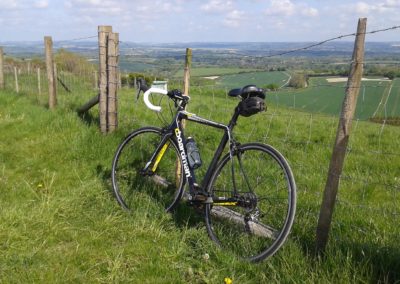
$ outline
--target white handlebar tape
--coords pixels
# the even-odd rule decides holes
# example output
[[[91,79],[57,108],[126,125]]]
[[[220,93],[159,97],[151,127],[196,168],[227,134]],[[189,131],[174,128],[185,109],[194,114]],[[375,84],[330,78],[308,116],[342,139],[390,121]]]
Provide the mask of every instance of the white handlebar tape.
[[[158,112],[162,111],[160,106],[156,106],[152,104],[149,100],[149,97],[150,93],[154,93],[166,95],[168,93],[166,90],[158,88],[151,88],[145,92],[144,95],[144,101],[147,107],[152,110]]]

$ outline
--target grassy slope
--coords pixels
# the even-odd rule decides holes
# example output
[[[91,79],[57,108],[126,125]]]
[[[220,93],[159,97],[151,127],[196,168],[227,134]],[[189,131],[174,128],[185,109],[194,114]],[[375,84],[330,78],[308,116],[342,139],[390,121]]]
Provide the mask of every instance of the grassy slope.
[[[346,163],[345,175],[355,178],[349,181],[343,180],[327,255],[324,260],[312,258],[314,231],[333,137],[335,133],[336,119],[271,107],[267,113],[238,121],[237,137],[243,140],[262,140],[276,146],[288,157],[296,177],[299,191],[298,212],[295,225],[289,241],[273,258],[256,265],[243,262],[217,249],[207,237],[202,221],[191,211],[184,207],[174,215],[165,214],[154,204],[145,204],[129,215],[119,208],[110,193],[110,166],[113,153],[119,142],[128,131],[141,125],[159,123],[152,112],[145,110],[142,102],[135,102],[131,93],[124,91],[120,97],[120,128],[115,134],[104,136],[98,133],[97,126],[90,118],[83,121],[68,109],[78,104],[70,102],[53,112],[34,104],[30,98],[6,92],[0,92],[0,131],[3,135],[0,141],[0,241],[2,256],[0,263],[0,279],[5,282],[73,282],[196,283],[222,283],[224,277],[231,277],[235,283],[286,282],[375,282],[379,279],[391,281],[400,280],[399,267],[400,248],[397,239],[399,234],[398,217],[399,200],[397,191],[381,185],[399,182],[399,156],[376,155],[372,151],[399,152],[399,128],[385,127],[382,133],[379,125],[360,122],[353,126],[355,134],[351,141],[352,151]],[[236,103],[232,100],[226,101],[224,93],[216,93],[212,96],[194,91],[190,110],[209,118],[227,122],[227,115]],[[188,132],[194,133],[205,162],[210,160],[210,146],[218,142],[214,131],[188,125]],[[61,103],[77,99],[70,97],[60,99]],[[211,256],[209,260],[202,259],[205,252]],[[95,109],[91,115],[96,119]]]

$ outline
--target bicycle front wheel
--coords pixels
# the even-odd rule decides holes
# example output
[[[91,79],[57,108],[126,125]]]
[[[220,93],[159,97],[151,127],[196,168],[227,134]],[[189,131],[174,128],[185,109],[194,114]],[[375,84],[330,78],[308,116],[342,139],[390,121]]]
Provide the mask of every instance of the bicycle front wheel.
[[[284,243],[290,231],[294,219],[296,203],[296,186],[292,172],[285,158],[271,146],[257,143],[241,144],[232,156],[228,155],[223,157],[210,181],[208,189],[214,199],[214,203],[206,206],[205,214],[207,229],[210,237],[223,248],[231,251],[238,256],[253,261],[260,261],[274,254]]]
[[[156,153],[157,161],[148,166],[148,164],[154,154],[162,141],[163,135],[161,129],[152,127],[146,127],[137,130],[128,135],[125,139],[119,146],[115,155],[112,166],[112,184],[114,194],[118,202],[124,209],[129,210],[140,205],[147,200],[157,202],[168,211],[172,210],[179,201],[183,192],[184,181],[182,161],[175,141],[170,138],[166,142],[160,149],[159,153]],[[147,165],[149,170],[144,171]]]

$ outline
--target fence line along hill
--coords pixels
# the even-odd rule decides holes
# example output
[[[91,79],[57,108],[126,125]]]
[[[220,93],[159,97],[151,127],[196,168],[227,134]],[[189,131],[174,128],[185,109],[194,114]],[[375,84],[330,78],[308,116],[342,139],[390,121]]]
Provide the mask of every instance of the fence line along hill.
[[[344,52],[328,58],[330,44],[341,38],[353,39],[365,36],[366,44],[382,49],[374,40],[374,34],[382,32],[398,32],[398,26],[334,37],[322,42],[288,50],[235,50],[193,48],[189,79],[184,80],[185,48],[171,50],[167,48],[133,48],[130,44],[108,36],[112,29],[105,28],[107,44],[116,44],[109,55],[103,49],[106,43],[85,43],[99,36],[77,37],[71,40],[53,41],[52,64],[46,64],[44,48],[36,56],[13,55],[6,46],[0,49],[0,130],[9,136],[0,148],[0,186],[3,197],[2,232],[0,241],[3,245],[3,262],[0,277],[11,282],[28,279],[28,275],[39,281],[70,280],[131,281],[135,279],[177,282],[218,282],[230,275],[238,282],[262,282],[273,279],[278,282],[288,282],[298,278],[307,281],[383,282],[392,283],[400,280],[400,248],[398,243],[400,212],[400,58],[397,52],[377,54],[366,52],[362,61],[352,58],[353,45]],[[159,117],[146,109],[141,99],[136,98],[137,79],[141,76],[148,81],[167,81],[169,89],[188,87],[191,100],[188,110],[209,119],[226,122],[226,113],[231,112],[237,101],[227,95],[230,88],[243,86],[248,82],[267,88],[267,112],[246,119],[240,118],[235,135],[242,141],[258,140],[278,147],[289,160],[298,185],[298,211],[288,245],[267,263],[252,267],[223,254],[214,247],[206,245],[205,235],[195,225],[194,217],[183,208],[179,217],[154,211],[154,216],[140,214],[151,204],[145,204],[130,216],[122,213],[109,195],[111,158],[118,142],[132,129],[155,123],[161,127],[171,114],[166,110]],[[338,186],[330,223],[329,238],[325,248],[325,258],[314,259],[317,226],[327,178],[337,180]],[[344,98],[353,89],[358,91],[353,118],[348,120],[346,128],[351,128],[346,147],[335,145],[336,149],[343,151],[344,162],[340,173],[329,170]],[[188,126],[186,132],[203,137],[205,141],[196,140],[205,163],[211,160],[211,152],[205,145],[216,144],[219,133],[207,132],[197,126]],[[363,70],[359,84],[348,85],[352,68],[358,64]],[[56,93],[55,112],[47,111],[52,83]],[[211,262],[195,257],[199,254],[210,254]],[[300,77],[304,79],[303,84],[295,85],[293,79]],[[110,135],[101,135],[98,130],[101,126]],[[80,54],[78,44],[89,46]],[[159,102],[169,110],[168,101],[164,99]],[[54,144],[46,147],[46,140],[55,140]],[[54,156],[60,151],[64,153],[57,161]],[[79,116],[76,111],[84,106],[84,110]],[[11,161],[11,155],[16,155],[16,164]],[[255,275],[251,281],[244,275]],[[50,84],[49,74],[55,76]],[[109,102],[116,102],[112,109]],[[11,130],[11,122],[17,130]],[[49,268],[44,270],[40,263]]]

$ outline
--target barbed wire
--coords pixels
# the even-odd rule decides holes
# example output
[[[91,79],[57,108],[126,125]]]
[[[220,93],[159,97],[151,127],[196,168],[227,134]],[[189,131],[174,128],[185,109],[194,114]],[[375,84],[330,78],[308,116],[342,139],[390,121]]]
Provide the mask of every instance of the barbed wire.
[[[94,35],[96,36],[91,36],[81,37],[69,39],[61,40],[54,40],[54,44],[55,43],[59,44],[65,42],[78,41],[87,39],[98,38],[98,35]]]

